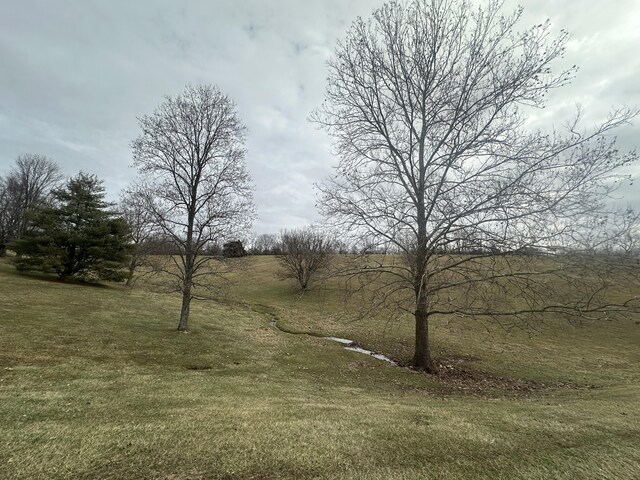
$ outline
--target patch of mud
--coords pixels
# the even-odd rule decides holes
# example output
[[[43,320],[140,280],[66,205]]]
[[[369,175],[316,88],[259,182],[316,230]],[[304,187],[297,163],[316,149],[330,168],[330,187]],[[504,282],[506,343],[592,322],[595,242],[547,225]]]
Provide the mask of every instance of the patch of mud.
[[[212,366],[210,365],[190,365],[185,367],[187,370],[196,371],[207,371],[212,369]]]
[[[470,366],[468,364],[480,360],[476,357],[464,356],[451,356],[439,359],[438,363],[439,371],[437,377],[445,388],[452,393],[461,393],[479,396],[487,396],[492,397],[504,395],[520,395],[524,396],[548,392],[561,389],[583,389],[600,388],[594,385],[582,385],[566,382],[551,382],[543,383],[530,380],[498,376]]]

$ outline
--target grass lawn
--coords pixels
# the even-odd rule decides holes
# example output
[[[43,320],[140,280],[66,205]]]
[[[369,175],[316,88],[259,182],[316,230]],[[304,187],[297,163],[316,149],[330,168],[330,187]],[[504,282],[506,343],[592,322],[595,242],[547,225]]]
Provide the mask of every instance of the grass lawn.
[[[144,283],[130,290],[118,285],[95,286],[57,282],[43,277],[19,275],[4,261],[0,261],[0,478],[15,479],[212,479],[345,478],[378,479],[478,478],[499,479],[633,479],[640,475],[640,318],[572,327],[564,323],[546,323],[532,336],[524,332],[507,333],[444,318],[433,327],[436,358],[453,369],[451,375],[438,379],[343,349],[339,344],[311,335],[285,333],[270,324],[274,315],[283,330],[343,336],[404,362],[411,356],[412,326],[408,318],[391,324],[382,319],[354,323],[339,313],[343,307],[332,288],[319,286],[301,298],[291,284],[274,279],[273,258],[252,258],[249,275],[229,287],[227,302],[193,301],[190,334],[176,334],[180,297],[152,292]]]

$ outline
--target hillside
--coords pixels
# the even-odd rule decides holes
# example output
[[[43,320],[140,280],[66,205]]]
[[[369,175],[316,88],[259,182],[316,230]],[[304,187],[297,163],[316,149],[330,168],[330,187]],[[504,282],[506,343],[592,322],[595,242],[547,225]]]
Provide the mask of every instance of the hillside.
[[[316,335],[340,335],[403,362],[411,355],[411,322],[386,322],[382,319],[354,322],[340,313],[345,307],[332,286],[319,286],[300,297],[289,283],[274,279],[274,258],[251,258],[248,275],[241,274],[227,287],[225,301],[193,301],[190,334],[175,333],[180,297],[156,292],[143,282],[130,291],[121,286],[62,283],[44,277],[19,275],[3,260],[0,269],[0,478],[23,479],[104,478],[221,479],[330,478],[395,479],[456,478],[519,479],[634,478],[640,470],[640,368],[640,319],[573,326],[561,322],[542,325],[537,332],[504,332],[484,326],[443,319],[434,327],[435,355],[451,372],[438,379],[356,353]]]

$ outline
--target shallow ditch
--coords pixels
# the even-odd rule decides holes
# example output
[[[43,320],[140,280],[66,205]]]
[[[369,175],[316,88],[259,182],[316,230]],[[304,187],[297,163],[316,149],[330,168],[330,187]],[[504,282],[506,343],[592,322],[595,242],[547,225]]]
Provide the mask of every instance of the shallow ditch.
[[[308,335],[340,343],[344,345],[346,350],[368,355],[376,359],[390,363],[394,365],[399,365],[395,361],[381,354],[362,348],[356,344],[353,340],[338,337],[328,336],[320,336],[305,332],[293,332],[285,330],[279,327],[277,323],[277,319],[274,315],[270,321],[271,325],[279,331],[285,333],[299,335]]]

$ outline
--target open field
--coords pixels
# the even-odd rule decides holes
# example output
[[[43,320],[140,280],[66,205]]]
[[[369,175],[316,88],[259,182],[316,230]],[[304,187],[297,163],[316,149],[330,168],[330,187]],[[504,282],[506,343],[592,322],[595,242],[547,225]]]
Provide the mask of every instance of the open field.
[[[291,284],[274,278],[274,258],[251,258],[249,274],[229,286],[226,302],[193,301],[189,335],[175,333],[181,298],[152,292],[143,281],[131,291],[119,285],[95,286],[57,282],[43,277],[19,275],[4,261],[0,262],[0,479],[99,478],[224,479],[331,478],[392,479],[463,478],[512,479],[632,479],[640,475],[640,317],[621,322],[586,323],[579,327],[551,321],[534,333],[505,331],[445,318],[433,327],[434,353],[439,362],[452,366],[451,374],[438,379],[351,352],[315,335],[343,336],[405,363],[412,354],[412,325],[409,318],[391,324],[380,318],[354,323],[340,313],[344,306],[333,288],[320,286],[300,297]],[[284,333],[270,323],[275,316],[280,329],[314,335]]]

